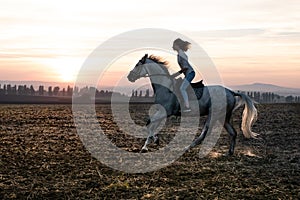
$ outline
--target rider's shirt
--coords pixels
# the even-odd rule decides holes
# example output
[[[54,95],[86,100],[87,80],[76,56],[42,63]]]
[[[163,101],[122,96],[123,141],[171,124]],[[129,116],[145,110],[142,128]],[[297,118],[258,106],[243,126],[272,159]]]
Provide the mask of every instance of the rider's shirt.
[[[187,75],[191,72],[195,70],[193,68],[188,61],[188,57],[183,50],[180,49],[178,52],[177,59],[178,63],[181,68],[181,69],[186,68],[188,68],[186,72],[185,71],[185,75]]]

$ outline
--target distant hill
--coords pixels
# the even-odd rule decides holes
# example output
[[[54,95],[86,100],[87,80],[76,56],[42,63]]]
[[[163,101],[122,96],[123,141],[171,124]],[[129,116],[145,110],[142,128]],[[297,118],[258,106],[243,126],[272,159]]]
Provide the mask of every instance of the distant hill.
[[[291,95],[296,96],[300,96],[300,88],[291,88],[283,87],[271,84],[259,83],[255,83],[251,84],[239,85],[230,86],[231,89],[235,90],[248,91],[267,92],[272,92],[283,96],[287,96]]]

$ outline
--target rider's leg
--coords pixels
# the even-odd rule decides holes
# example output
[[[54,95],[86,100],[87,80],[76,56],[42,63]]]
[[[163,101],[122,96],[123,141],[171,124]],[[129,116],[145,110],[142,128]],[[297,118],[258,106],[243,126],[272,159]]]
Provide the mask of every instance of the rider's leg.
[[[182,83],[180,87],[180,89],[184,102],[186,108],[189,108],[190,107],[189,102],[187,91],[186,91],[191,82],[195,76],[195,72],[193,71],[188,74],[187,74]]]

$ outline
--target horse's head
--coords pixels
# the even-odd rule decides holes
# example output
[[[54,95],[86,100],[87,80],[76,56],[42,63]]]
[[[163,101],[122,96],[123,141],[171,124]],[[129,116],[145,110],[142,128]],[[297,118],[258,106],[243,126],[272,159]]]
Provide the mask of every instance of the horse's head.
[[[143,65],[146,63],[146,59],[148,58],[148,54],[144,54],[146,55],[142,57],[135,66],[133,70],[132,69],[127,77],[130,82],[134,82],[138,79],[142,77],[145,77],[147,74],[148,73]]]

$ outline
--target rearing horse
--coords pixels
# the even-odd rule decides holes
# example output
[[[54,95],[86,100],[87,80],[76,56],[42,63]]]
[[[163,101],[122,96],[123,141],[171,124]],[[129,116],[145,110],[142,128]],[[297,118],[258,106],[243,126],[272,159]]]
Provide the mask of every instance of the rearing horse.
[[[155,94],[155,104],[161,105],[165,111],[158,109],[148,121],[147,126],[148,136],[142,150],[148,150],[147,146],[151,141],[158,142],[158,136],[155,131],[163,119],[172,115],[180,115],[180,103],[174,91],[175,90],[174,85],[175,80],[169,73],[166,67],[167,63],[160,60],[159,58],[152,55],[149,58],[147,54],[142,57],[127,77],[129,81],[133,82],[142,77],[149,77]],[[230,136],[230,147],[228,153],[231,156],[234,152],[237,133],[230,121],[233,111],[242,105],[245,105],[242,118],[242,124],[241,128],[244,136],[247,138],[256,138],[257,133],[252,132],[251,128],[257,117],[257,111],[252,100],[246,95],[241,93],[237,93],[221,86],[205,86],[205,87],[193,89],[196,90],[202,90],[202,97],[198,99],[199,111],[200,116],[208,115],[206,122],[199,137],[194,140],[186,149],[187,150],[201,143],[207,134],[211,120],[212,120],[212,101],[210,92],[215,91],[221,91],[213,89],[217,88],[222,89],[225,93],[225,101],[222,105],[224,109],[224,112],[219,114],[225,117],[224,127]]]

